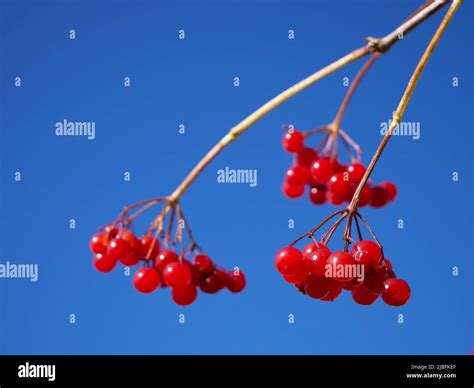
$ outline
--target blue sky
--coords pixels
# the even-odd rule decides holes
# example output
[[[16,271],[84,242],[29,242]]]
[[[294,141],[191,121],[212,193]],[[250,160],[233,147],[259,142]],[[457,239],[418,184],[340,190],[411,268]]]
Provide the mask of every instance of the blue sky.
[[[464,2],[424,71],[404,120],[421,124],[420,140],[398,135],[391,140],[374,172],[374,180],[393,180],[400,190],[397,202],[381,210],[363,209],[399,275],[410,283],[413,297],[404,308],[391,308],[380,301],[369,307],[357,306],[346,293],[333,303],[322,303],[302,296],[281,280],[273,265],[274,253],[334,210],[332,206],[313,207],[307,200],[289,201],[279,192],[283,173],[292,161],[280,146],[283,123],[307,130],[331,121],[344,94],[343,77],[354,77],[361,61],[311,87],[257,123],[212,163],[183,197],[182,204],[197,240],[217,262],[228,268],[238,264],[247,275],[248,287],[242,294],[201,295],[189,309],[174,305],[167,290],[150,295],[139,295],[121,269],[105,276],[93,270],[87,241],[98,226],[112,221],[124,206],[142,199],[170,193],[199,159],[233,125],[277,93],[363,43],[365,36],[380,36],[394,29],[415,7],[410,1],[282,1],[199,2],[87,2],[1,1],[1,89],[0,132],[1,181],[0,262],[39,264],[39,281],[0,279],[0,354],[470,354],[473,347],[472,222],[472,46],[463,43],[472,32],[472,4]],[[442,11],[382,56],[361,84],[342,124],[363,148],[365,164],[381,139],[380,125],[389,119],[422,52],[441,17]],[[227,167],[258,170],[258,186],[217,184],[217,170]],[[64,120],[96,122],[96,139],[55,136],[55,123]],[[136,226],[143,231],[153,215],[152,211]],[[179,29],[186,30],[186,40],[177,40]],[[341,235],[336,233],[332,247],[337,250]],[[288,29],[295,30],[295,40],[287,40]],[[131,172],[131,182],[123,182],[124,171]],[[186,324],[177,323],[180,313],[186,314]],[[131,87],[123,87],[123,78],[131,77]],[[17,75],[22,78],[22,87],[13,86]],[[177,133],[180,124],[185,123],[186,135]],[[76,30],[76,40],[69,39],[69,29]],[[69,219],[76,219],[76,229],[69,229]],[[21,183],[13,180],[16,171],[22,174]],[[69,324],[69,314],[75,314],[77,323]],[[232,86],[235,76],[240,77],[240,87]],[[459,181],[452,182],[452,172],[459,172]],[[288,219],[295,220],[295,229],[288,229]],[[452,276],[452,267],[459,267],[459,277]],[[295,324],[288,324],[288,314],[295,315]],[[397,229],[398,219],[404,219],[404,229]],[[399,313],[404,314],[404,324],[396,322]],[[459,78],[459,86],[452,87],[453,77]]]

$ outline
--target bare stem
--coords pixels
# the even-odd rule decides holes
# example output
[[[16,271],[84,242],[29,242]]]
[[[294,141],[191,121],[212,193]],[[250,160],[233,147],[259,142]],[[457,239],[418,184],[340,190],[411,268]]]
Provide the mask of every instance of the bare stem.
[[[360,82],[364,76],[379,57],[380,57],[381,53],[376,51],[362,67],[355,77],[351,83],[349,88],[333,121],[330,125],[333,131],[337,133],[339,130],[341,122],[353,95],[357,88]]]
[[[225,148],[234,141],[251,126],[277,107],[313,84],[349,64],[363,57],[372,52],[377,52],[384,53],[393,45],[399,41],[399,36],[400,32],[407,33],[413,29],[449,2],[449,0],[436,0],[421,8],[406,21],[396,29],[381,39],[371,38],[367,38],[367,44],[349,53],[287,89],[270,100],[248,116],[229,131],[198,163],[169,197],[169,201],[173,203],[179,200],[183,194],[210,162]]]
[[[418,63],[410,79],[397,108],[393,115],[392,121],[386,133],[380,143],[364,175],[355,192],[348,209],[351,212],[356,211],[360,197],[360,194],[370,176],[394,130],[398,126],[401,121],[422,73],[428,61],[450,21],[461,4],[462,0],[453,0],[451,5],[436,31]],[[421,13],[426,12],[431,8],[428,6],[415,16],[416,18]],[[431,6],[437,2],[435,0]]]

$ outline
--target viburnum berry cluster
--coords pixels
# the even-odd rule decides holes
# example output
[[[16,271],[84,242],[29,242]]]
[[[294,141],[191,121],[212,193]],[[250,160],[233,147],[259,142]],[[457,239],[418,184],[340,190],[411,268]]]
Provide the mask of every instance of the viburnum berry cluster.
[[[213,294],[225,288],[234,293],[240,293],[246,286],[246,279],[244,274],[237,266],[230,272],[216,265],[206,253],[195,243],[190,229],[184,226],[177,225],[174,239],[170,241],[173,221],[177,213],[180,225],[187,224],[180,206],[176,204],[171,211],[167,232],[163,234],[163,211],[157,218],[150,229],[141,237],[137,237],[133,231],[133,220],[144,211],[155,204],[167,200],[163,198],[158,198],[127,207],[113,224],[101,228],[90,240],[90,248],[93,253],[93,263],[96,269],[101,272],[111,272],[118,263],[128,267],[139,265],[133,277],[133,284],[137,291],[147,294],[155,291],[159,288],[170,287],[173,301],[177,304],[184,306],[192,304],[196,300],[199,288],[204,293]],[[187,231],[190,242],[188,247],[184,246],[182,230],[183,226]],[[130,210],[140,206],[144,206],[133,215],[127,215]],[[175,248],[179,244],[183,245],[180,253]],[[173,206],[168,203],[164,206]]]
[[[302,197],[308,185],[311,202],[318,204],[329,203],[339,205],[350,200],[349,205],[326,218],[317,226],[280,251],[275,260],[276,267],[286,280],[311,297],[326,301],[333,300],[345,289],[351,291],[353,299],[360,304],[372,304],[380,295],[388,305],[403,306],[410,297],[410,288],[405,281],[396,277],[390,261],[384,257],[383,249],[367,222],[363,219],[358,209],[364,206],[381,207],[393,201],[397,195],[397,188],[392,182],[386,182],[376,185],[368,178],[396,127],[400,124],[422,72],[450,21],[463,0],[427,0],[399,26],[381,38],[367,37],[366,43],[296,83],[272,98],[230,129],[194,167],[169,197],[146,200],[125,208],[118,219],[92,237],[91,244],[96,268],[102,272],[109,272],[120,262],[125,265],[143,264],[134,276],[135,287],[142,292],[149,293],[161,286],[170,286],[175,303],[186,305],[195,301],[198,287],[203,292],[214,293],[226,286],[231,292],[240,292],[245,286],[245,276],[237,267],[229,273],[216,266],[195,242],[178,203],[184,193],[214,158],[254,124],[283,103],[317,82],[359,59],[371,55],[352,82],[333,122],[325,127],[305,132],[289,129],[282,140],[284,149],[294,155],[294,164],[287,171],[282,191],[290,198]],[[366,166],[361,163],[361,149],[340,127],[343,115],[361,79],[375,61],[406,35],[448,3],[451,5],[421,57],[393,114],[392,120],[370,163]],[[132,222],[137,216],[158,203],[164,203],[162,210],[146,233],[138,239],[134,233]],[[343,219],[347,219],[343,235],[344,245],[342,250],[331,252],[328,247],[329,240]],[[318,242],[313,235],[321,226],[336,215],[340,216]],[[190,243],[184,244],[182,229],[179,225],[172,240],[171,234],[176,214],[183,223]],[[317,148],[309,147],[305,139],[317,133],[326,133]],[[349,154],[350,163],[344,165],[339,158],[338,143],[340,139]],[[301,251],[293,246],[304,237],[310,237],[313,242]],[[358,221],[363,221],[373,240],[363,240]],[[357,226],[358,240],[351,239],[352,222]],[[129,210],[140,207],[132,216],[128,214]],[[175,244],[181,244],[181,253],[175,250]],[[169,216],[165,233],[165,220]]]
[[[332,125],[305,132],[289,128],[284,135],[282,143],[285,150],[294,155],[292,166],[286,170],[282,190],[285,195],[290,198],[301,198],[308,187],[310,202],[316,205],[321,205],[327,202],[334,205],[340,205],[351,200],[359,183],[364,175],[366,168],[360,161],[360,148],[343,130],[336,131]],[[392,182],[386,181],[376,185],[370,180],[362,191],[359,203],[359,208],[369,205],[375,208],[383,207],[394,200],[397,194],[397,188]],[[336,144],[338,136],[350,152],[351,163],[343,164],[338,158],[336,147],[330,149]],[[326,131],[326,136],[317,148],[308,147],[305,143],[305,139],[314,134]],[[351,145],[357,150],[357,157],[352,154]]]
[[[402,306],[409,300],[411,291],[408,283],[404,280],[397,278],[390,261],[384,256],[382,247],[373,234],[375,241],[369,240],[363,240],[359,226],[358,219],[365,221],[357,211],[352,216],[346,209],[333,214],[317,227],[306,233],[290,245],[279,250],[275,257],[275,266],[286,282],[293,284],[298,291],[312,298],[327,302],[335,300],[344,289],[350,292],[353,300],[359,305],[369,305],[375,302],[380,295],[385,303],[392,306]],[[337,227],[345,217],[355,221],[360,239],[356,242],[350,237],[350,224],[346,227],[345,236],[346,243],[344,249],[331,252],[327,245]],[[322,235],[321,242],[315,239],[314,234],[322,225],[336,215],[340,215],[339,219]],[[312,241],[301,250],[297,249],[294,245],[305,237],[309,237]],[[349,251],[348,247],[351,243],[355,243]]]

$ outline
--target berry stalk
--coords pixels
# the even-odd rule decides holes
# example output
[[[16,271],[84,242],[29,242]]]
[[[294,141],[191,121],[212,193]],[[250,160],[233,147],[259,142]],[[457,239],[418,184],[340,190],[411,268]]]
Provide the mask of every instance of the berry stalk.
[[[356,211],[362,190],[366,184],[370,176],[394,130],[400,123],[403,117],[409,102],[418,83],[422,73],[435,48],[439,42],[449,23],[462,2],[462,0],[454,0],[425,50],[414,71],[403,94],[396,110],[393,115],[392,121],[386,133],[380,143],[355,192],[351,202],[348,207],[349,213],[353,213]],[[349,216],[348,222],[352,219]],[[423,10],[428,10],[428,7]]]
[[[175,190],[168,198],[169,204],[172,207],[181,197],[188,188],[213,159],[225,148],[234,141],[244,132],[250,127],[280,105],[305,89],[329,75],[357,60],[371,53],[386,53],[399,39],[400,33],[406,34],[411,31],[448,3],[450,0],[429,0],[403,23],[390,33],[382,38],[378,38],[368,37],[365,45],[353,51],[316,72],[277,95],[248,116],[229,131],[198,163]]]

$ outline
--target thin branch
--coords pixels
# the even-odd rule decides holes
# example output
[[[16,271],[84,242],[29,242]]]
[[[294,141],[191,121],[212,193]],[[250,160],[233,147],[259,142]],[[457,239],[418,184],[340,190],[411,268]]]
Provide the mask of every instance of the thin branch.
[[[380,143],[363,177],[356,190],[348,208],[350,212],[354,212],[357,208],[361,192],[368,180],[374,168],[382,153],[394,130],[399,124],[403,117],[409,102],[417,85],[421,75],[427,63],[439,41],[449,23],[462,2],[461,0],[454,0],[449,8],[418,63],[410,79],[397,108],[393,115],[393,119],[386,133]],[[431,7],[438,2],[434,1],[431,5],[423,9],[422,13],[427,11]]]
[[[370,38],[367,39],[367,44],[349,53],[287,89],[270,100],[248,116],[229,131],[198,163],[175,190],[169,198],[173,202],[178,201],[184,193],[209,163],[225,148],[235,140],[250,127],[277,107],[297,94],[301,92],[313,84],[349,64],[367,55],[372,52],[379,52],[384,53],[399,40],[400,31],[406,34],[417,26],[449,2],[448,0],[438,0],[431,3],[417,12],[411,17],[391,33],[380,39]]]
[[[353,81],[352,81],[348,90],[333,121],[330,126],[334,132],[338,132],[339,130],[341,121],[354,93],[356,90],[360,82],[364,76],[379,57],[380,57],[381,53],[376,51],[362,67],[355,77]]]

